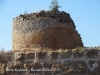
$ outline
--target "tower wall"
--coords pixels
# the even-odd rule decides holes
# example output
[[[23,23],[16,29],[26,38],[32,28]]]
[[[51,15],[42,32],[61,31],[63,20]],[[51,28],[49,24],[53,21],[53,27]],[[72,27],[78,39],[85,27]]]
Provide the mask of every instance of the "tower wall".
[[[24,49],[25,48],[45,48],[58,49],[62,48],[60,49],[66,49],[70,48],[71,49],[77,47],[81,47],[83,46],[82,41],[80,35],[80,33],[79,35],[76,29],[75,31],[75,27],[73,22],[69,15],[67,15],[62,18],[60,17],[62,16],[54,17],[37,17],[36,13],[35,15],[30,14],[32,15],[30,17],[28,14],[25,16],[21,15],[13,19],[13,46],[12,46],[14,51],[19,51]],[[26,18],[27,17],[29,18]]]

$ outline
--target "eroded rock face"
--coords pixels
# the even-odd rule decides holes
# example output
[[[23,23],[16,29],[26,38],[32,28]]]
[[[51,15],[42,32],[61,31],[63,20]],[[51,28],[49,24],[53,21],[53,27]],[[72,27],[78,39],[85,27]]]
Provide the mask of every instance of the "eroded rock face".
[[[40,11],[42,12],[38,13],[22,15],[19,16],[14,19],[13,20],[13,39],[12,37],[13,41],[13,51],[21,51],[25,49],[26,48],[41,48],[39,49],[45,48],[49,48],[54,50],[57,49],[72,49],[78,47],[82,47],[83,45],[80,35],[75,28],[75,25],[69,14],[63,11],[64,12],[55,12],[55,14],[52,18],[49,14],[49,10],[47,16],[47,12],[43,11]]]

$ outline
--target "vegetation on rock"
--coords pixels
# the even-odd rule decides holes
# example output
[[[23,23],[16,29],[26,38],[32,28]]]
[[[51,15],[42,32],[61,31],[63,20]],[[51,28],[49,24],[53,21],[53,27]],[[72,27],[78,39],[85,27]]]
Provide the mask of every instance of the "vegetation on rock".
[[[59,4],[57,0],[52,0],[51,5],[52,6],[49,6],[51,14],[53,14],[55,12],[60,11],[58,9],[62,6],[59,6]]]

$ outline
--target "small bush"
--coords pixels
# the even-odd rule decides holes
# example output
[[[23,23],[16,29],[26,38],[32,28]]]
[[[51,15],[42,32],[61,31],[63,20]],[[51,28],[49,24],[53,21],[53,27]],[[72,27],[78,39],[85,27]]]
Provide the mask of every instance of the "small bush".
[[[62,6],[59,6],[59,4],[57,0],[52,0],[51,5],[50,7],[49,5],[50,10],[50,14],[53,15],[54,15],[54,12],[59,11],[58,9]]]

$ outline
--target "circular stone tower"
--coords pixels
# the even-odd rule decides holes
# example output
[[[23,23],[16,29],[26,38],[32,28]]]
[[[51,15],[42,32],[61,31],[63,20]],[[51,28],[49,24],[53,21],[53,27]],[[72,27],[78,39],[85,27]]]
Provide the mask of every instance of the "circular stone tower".
[[[12,46],[13,51],[20,51],[25,49],[26,48],[30,48],[28,49],[35,48],[41,48],[39,49],[45,48],[49,48],[54,50],[57,49],[72,49],[78,47],[82,47],[83,45],[80,35],[75,28],[75,27],[74,23],[69,14],[63,11],[61,12],[56,12],[52,14],[54,15],[50,14],[50,11],[41,11],[37,13],[33,13],[21,15],[13,19],[13,35],[12,40],[13,46]]]

